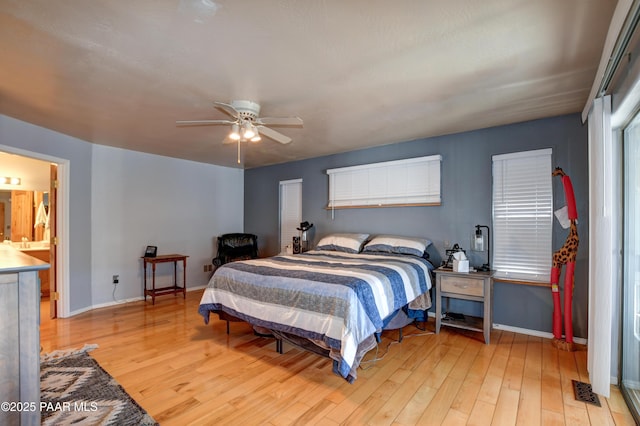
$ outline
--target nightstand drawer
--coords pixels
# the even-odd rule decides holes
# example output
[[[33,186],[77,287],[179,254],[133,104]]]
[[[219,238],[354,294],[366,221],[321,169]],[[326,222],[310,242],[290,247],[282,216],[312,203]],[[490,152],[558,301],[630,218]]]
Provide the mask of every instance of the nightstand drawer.
[[[484,280],[480,279],[460,277],[458,276],[441,276],[441,291],[443,292],[482,297],[484,296]]]

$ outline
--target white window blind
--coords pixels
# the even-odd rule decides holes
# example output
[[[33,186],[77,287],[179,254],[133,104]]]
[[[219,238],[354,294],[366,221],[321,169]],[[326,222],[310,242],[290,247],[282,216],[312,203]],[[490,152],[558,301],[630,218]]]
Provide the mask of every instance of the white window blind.
[[[441,155],[429,156],[326,170],[329,177],[329,197],[328,208],[343,208],[408,205],[437,205],[441,203],[440,188],[440,171]]]
[[[281,252],[284,253],[287,245],[292,245],[292,240],[294,236],[298,236],[299,232],[296,228],[300,226],[302,214],[302,203],[301,199],[302,193],[302,179],[294,179],[296,180],[280,181],[280,240]]]
[[[493,156],[493,235],[494,239],[493,264],[497,277],[519,280],[549,282],[552,257],[553,196],[552,191],[551,149],[539,150]]]

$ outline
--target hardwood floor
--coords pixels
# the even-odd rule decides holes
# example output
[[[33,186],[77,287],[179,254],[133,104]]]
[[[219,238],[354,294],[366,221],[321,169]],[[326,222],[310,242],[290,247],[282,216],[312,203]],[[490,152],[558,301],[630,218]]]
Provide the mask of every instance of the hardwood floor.
[[[586,367],[586,348],[572,353],[554,350],[549,340],[493,330],[490,345],[482,343],[482,334],[444,328],[439,335],[426,334],[412,325],[405,327],[403,342],[396,345],[397,331],[385,332],[377,354],[382,359],[372,363],[376,350],[368,353],[353,385],[331,373],[331,361],[285,344],[285,354],[276,353],[274,340],[255,336],[245,323],[231,323],[231,334],[226,335],[226,324],[214,315],[206,326],[197,310],[202,291],[188,292],[187,298],[166,296],[156,298],[156,304],[137,302],[87,312],[68,319],[49,320],[43,311],[41,329],[42,351],[82,347],[86,342],[100,345],[90,354],[162,425],[265,424],[270,425],[307,424],[328,425],[348,424],[397,425],[429,424],[464,425],[590,425],[634,425],[633,420],[618,389],[612,386],[611,399],[601,398],[601,408],[574,400],[571,379],[588,382]],[[433,331],[434,324],[431,318],[426,331]]]

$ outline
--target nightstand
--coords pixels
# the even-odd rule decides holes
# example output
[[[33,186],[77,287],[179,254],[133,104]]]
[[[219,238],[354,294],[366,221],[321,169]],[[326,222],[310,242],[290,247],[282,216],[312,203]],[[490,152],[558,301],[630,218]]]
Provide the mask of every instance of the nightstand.
[[[435,270],[436,276],[436,320],[435,333],[439,333],[441,326],[446,326],[475,331],[483,332],[485,343],[489,344],[492,325],[492,293],[493,281],[491,272],[476,272],[462,273],[454,272],[450,269],[439,268]],[[467,315],[461,316],[449,316],[443,319],[442,304],[442,298],[477,301],[483,303],[484,313],[482,318]]]

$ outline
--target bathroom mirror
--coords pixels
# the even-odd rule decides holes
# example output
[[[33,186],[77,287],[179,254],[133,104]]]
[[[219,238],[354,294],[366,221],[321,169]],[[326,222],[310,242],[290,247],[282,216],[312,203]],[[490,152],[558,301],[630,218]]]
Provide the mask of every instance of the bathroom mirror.
[[[2,226],[0,230],[0,240],[10,240],[13,242],[20,242],[22,237],[26,237],[29,241],[41,241],[45,239],[46,223],[46,219],[48,212],[48,192],[44,191],[4,190],[0,190],[0,223]]]

